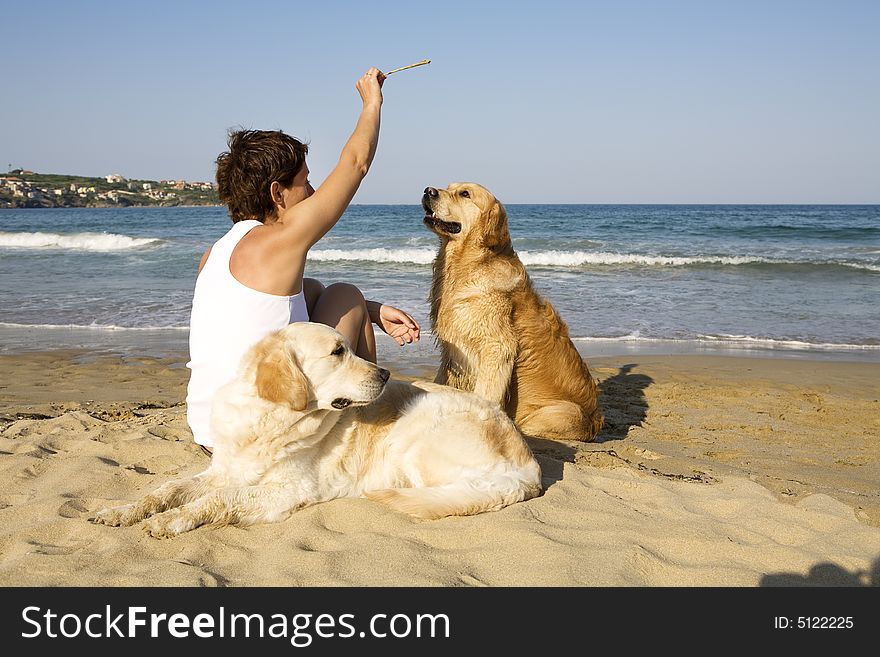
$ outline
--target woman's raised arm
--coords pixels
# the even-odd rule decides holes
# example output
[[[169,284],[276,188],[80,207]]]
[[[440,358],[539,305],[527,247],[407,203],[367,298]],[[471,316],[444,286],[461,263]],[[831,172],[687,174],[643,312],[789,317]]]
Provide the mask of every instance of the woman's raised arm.
[[[373,160],[378,142],[381,108],[383,97],[381,88],[386,76],[376,68],[371,68],[355,83],[362,100],[363,107],[353,132],[342,150],[338,163],[328,177],[312,195],[283,212],[278,221],[284,226],[281,239],[287,245],[304,254],[325,234],[332,228],[345,211],[367,173]]]

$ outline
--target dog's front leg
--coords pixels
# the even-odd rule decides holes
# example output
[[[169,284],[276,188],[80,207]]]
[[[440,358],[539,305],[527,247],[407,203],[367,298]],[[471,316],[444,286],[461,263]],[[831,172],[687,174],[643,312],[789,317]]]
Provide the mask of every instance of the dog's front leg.
[[[467,369],[467,356],[462,352],[460,348],[445,340],[440,340],[440,363],[434,381],[435,384],[445,385],[464,390],[467,389],[468,383],[465,373]]]
[[[250,486],[246,487],[214,490],[191,502],[152,517],[144,524],[144,531],[156,538],[169,538],[204,525],[223,525],[234,524],[242,526],[263,522],[273,522],[282,520],[294,510],[306,504],[289,488],[262,486]]]
[[[112,526],[129,526],[155,514],[185,503],[199,497],[209,490],[209,485],[206,480],[205,472],[192,478],[173,480],[163,485],[137,503],[108,508],[100,511],[91,519],[94,523]]]
[[[479,354],[479,363],[472,392],[483,398],[497,404],[503,408],[505,403],[516,357],[516,351],[510,341],[490,339],[480,345]]]
[[[444,354],[445,350],[441,350],[441,361],[434,380],[434,383],[442,385],[448,385],[449,380],[450,366],[448,362],[448,357]]]

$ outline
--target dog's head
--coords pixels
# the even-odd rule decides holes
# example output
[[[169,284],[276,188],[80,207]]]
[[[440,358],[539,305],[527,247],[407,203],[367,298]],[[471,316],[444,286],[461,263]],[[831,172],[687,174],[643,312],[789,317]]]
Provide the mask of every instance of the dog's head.
[[[355,355],[345,338],[333,328],[317,323],[293,323],[261,340],[252,351],[257,394],[262,398],[275,403],[285,403],[298,412],[310,408],[340,410],[348,407],[369,404],[380,396],[390,376],[388,371]]]
[[[474,183],[453,183],[445,190],[428,187],[424,190],[422,205],[426,213],[424,220],[425,225],[440,236],[451,240],[464,239],[474,235],[486,246],[492,247],[509,241],[506,212],[503,206],[486,188]]]

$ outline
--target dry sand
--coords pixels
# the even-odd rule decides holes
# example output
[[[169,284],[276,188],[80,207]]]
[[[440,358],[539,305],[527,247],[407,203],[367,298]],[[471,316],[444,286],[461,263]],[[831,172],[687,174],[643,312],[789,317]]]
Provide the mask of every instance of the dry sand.
[[[545,495],[491,514],[417,522],[364,499],[337,500],[300,511],[285,522],[244,528],[202,528],[172,540],[153,540],[138,528],[111,528],[87,522],[97,509],[138,498],[172,477],[200,472],[208,460],[192,442],[182,402],[188,373],[181,358],[139,359],[60,352],[0,356],[0,585],[167,586],[359,585],[474,586],[488,585],[635,586],[879,585],[880,581],[880,364],[698,356],[602,358],[589,362],[599,381],[608,425],[595,444],[531,442],[545,473]]]

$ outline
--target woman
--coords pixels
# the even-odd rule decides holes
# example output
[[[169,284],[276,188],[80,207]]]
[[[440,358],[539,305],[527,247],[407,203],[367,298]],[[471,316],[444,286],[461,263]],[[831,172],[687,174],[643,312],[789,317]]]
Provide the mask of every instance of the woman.
[[[402,345],[419,341],[420,327],[410,315],[394,307],[366,300],[356,286],[338,283],[324,287],[320,282],[303,277],[308,250],[337,223],[369,170],[377,146],[383,97],[381,89],[385,77],[377,68],[370,68],[355,84],[364,105],[355,128],[330,176],[316,190],[312,188],[306,163],[307,146],[279,131],[240,131],[229,135],[229,150],[216,159],[219,198],[227,205],[234,227],[205,252],[201,260],[194,294],[190,330],[190,360],[187,366],[192,370],[187,393],[187,419],[196,441],[209,455],[213,441],[210,429],[210,406],[217,389],[232,379],[246,350],[267,334],[295,321],[313,321],[333,326],[348,339],[356,354],[375,363],[377,358],[373,322]]]

